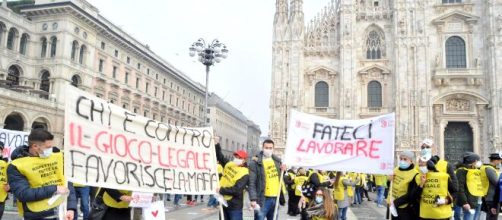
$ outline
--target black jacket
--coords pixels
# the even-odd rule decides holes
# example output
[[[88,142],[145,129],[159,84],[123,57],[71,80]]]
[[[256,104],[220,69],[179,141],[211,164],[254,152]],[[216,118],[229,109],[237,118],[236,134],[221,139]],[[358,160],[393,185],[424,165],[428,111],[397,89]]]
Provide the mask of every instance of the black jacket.
[[[265,200],[265,171],[263,165],[263,152],[261,151],[257,156],[250,161],[249,166],[249,186],[248,190],[249,194],[250,201],[255,201],[262,207]],[[281,172],[280,170],[281,162],[279,158],[272,154],[272,158],[279,174]],[[284,204],[282,190],[281,192],[281,204]]]
[[[467,184],[467,174],[468,170],[465,169],[457,169],[456,174],[458,180],[458,184],[459,184],[457,196],[456,205],[461,207],[466,204],[470,205],[471,209],[475,209],[479,205],[478,203],[479,197],[473,195],[468,191]],[[460,165],[460,167],[458,168],[465,168],[465,165]]]
[[[35,188],[31,188],[29,183],[26,177],[20,173],[18,169],[13,165],[9,164],[7,169],[8,181],[11,191],[15,196],[23,205],[24,215],[24,219],[28,220],[33,219],[43,218],[52,216],[57,215],[57,209],[53,209],[41,212],[32,212],[26,207],[26,202],[35,201],[46,199],[52,197],[56,193],[57,189],[57,185],[52,185],[41,187]],[[67,200],[67,209],[73,211],[77,210],[77,203],[75,191],[72,183],[68,181],[68,188],[70,193]],[[24,157],[31,156],[28,151],[28,146],[22,146],[13,151],[11,158],[13,160]],[[52,152],[59,152],[59,149],[54,147]]]

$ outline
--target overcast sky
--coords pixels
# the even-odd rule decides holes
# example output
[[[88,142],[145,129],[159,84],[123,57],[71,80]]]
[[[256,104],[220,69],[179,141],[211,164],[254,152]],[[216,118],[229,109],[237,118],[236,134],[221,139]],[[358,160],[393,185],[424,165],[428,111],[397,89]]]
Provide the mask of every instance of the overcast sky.
[[[87,0],[92,4],[97,7],[102,15],[144,44],[148,44],[152,50],[194,80],[205,84],[205,67],[189,55],[188,50],[191,44],[199,38],[203,38],[207,41],[211,41],[216,38],[228,46],[229,52],[228,58],[211,68],[209,79],[209,92],[214,92],[238,109],[246,116],[260,126],[263,136],[268,135],[269,123],[269,103],[271,82],[272,38],[273,19],[275,11],[275,0],[128,0]],[[309,21],[331,0],[304,0],[305,21]]]

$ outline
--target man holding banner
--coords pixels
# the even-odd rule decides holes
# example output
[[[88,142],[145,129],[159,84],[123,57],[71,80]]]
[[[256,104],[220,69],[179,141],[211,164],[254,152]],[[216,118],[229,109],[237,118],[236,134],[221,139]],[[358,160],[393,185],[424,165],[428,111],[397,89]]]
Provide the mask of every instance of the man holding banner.
[[[277,156],[273,155],[274,147],[274,142],[271,140],[265,140],[262,144],[262,151],[249,163],[249,195],[251,202],[251,206],[254,210],[254,219],[257,220],[272,220],[274,219],[276,203],[277,197],[281,197],[280,182],[280,172],[283,172],[285,168],[281,163],[280,159]],[[281,204],[286,202],[281,200]]]
[[[12,161],[7,170],[9,184],[12,192],[19,201],[18,206],[19,214],[26,220],[39,219],[54,220],[58,219],[59,212],[58,208],[64,207],[63,204],[68,196],[66,205],[67,209],[65,216],[65,220],[72,220],[75,211],[77,207],[75,193],[72,184],[67,182],[63,172],[63,155],[58,149],[53,147],[53,135],[44,129],[33,129],[28,138],[29,146],[22,146],[12,153]]]

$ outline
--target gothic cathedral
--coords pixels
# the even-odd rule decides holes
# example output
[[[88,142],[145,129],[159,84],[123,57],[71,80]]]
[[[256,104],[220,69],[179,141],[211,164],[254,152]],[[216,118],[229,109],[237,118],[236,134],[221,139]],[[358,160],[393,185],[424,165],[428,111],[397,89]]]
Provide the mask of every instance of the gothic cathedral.
[[[502,0],[333,0],[311,21],[305,22],[303,11],[304,0],[276,0],[276,9],[274,21],[272,75],[270,135],[278,148],[284,148],[287,134],[288,115],[291,109],[336,119],[359,119],[392,112],[396,113],[396,150],[418,150],[421,139],[432,138],[439,150],[440,156],[451,161],[459,160],[464,151],[478,152],[485,161],[489,152],[502,150],[501,136],[502,130],[501,116],[502,110]]]

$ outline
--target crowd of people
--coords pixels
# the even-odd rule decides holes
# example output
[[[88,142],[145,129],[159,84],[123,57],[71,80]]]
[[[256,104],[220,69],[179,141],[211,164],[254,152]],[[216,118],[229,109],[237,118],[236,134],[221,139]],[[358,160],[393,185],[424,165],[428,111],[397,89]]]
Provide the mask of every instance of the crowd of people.
[[[359,208],[364,201],[372,201],[367,192],[375,191],[376,195],[376,207],[385,208],[392,219],[433,219],[480,220],[484,214],[487,220],[498,219],[500,208],[502,180],[499,170],[502,159],[500,153],[492,153],[486,156],[490,163],[482,164],[480,155],[470,152],[465,152],[461,161],[446,161],[436,155],[437,149],[432,140],[426,139],[420,145],[420,152],[405,151],[399,152],[398,164],[391,175],[375,175],[362,173],[320,170],[301,168],[287,168],[274,153],[275,146],[273,140],[265,140],[262,144],[262,150],[256,155],[249,155],[243,150],[234,151],[232,161],[223,155],[221,147],[216,137],[215,146],[220,182],[215,195],[221,195],[226,204],[222,208],[222,218],[232,220],[243,219],[247,192],[250,206],[256,220],[282,219],[277,214],[277,205],[285,206],[287,200],[287,214],[291,216],[299,216],[303,219],[325,220],[346,219],[348,207]],[[131,191],[91,187],[67,182],[63,170],[63,156],[59,149],[54,146],[52,133],[42,129],[33,129],[28,137],[28,145],[18,147],[11,155],[10,162],[6,159],[0,160],[0,211],[1,220],[8,193],[12,194],[16,201],[19,215],[28,220],[42,219],[47,220],[58,219],[60,203],[67,200],[65,220],[77,219],[77,202],[80,198],[80,209],[84,220],[94,213],[90,210],[90,204],[99,199],[107,208],[102,219],[131,219]],[[208,207],[219,207],[220,203],[215,196],[211,194],[207,203]],[[199,196],[203,203],[202,195],[187,195],[187,205],[194,205]],[[183,195],[174,195],[174,204],[178,206]],[[163,199],[170,200],[170,195],[165,194]],[[4,146],[0,141],[0,151]]]

